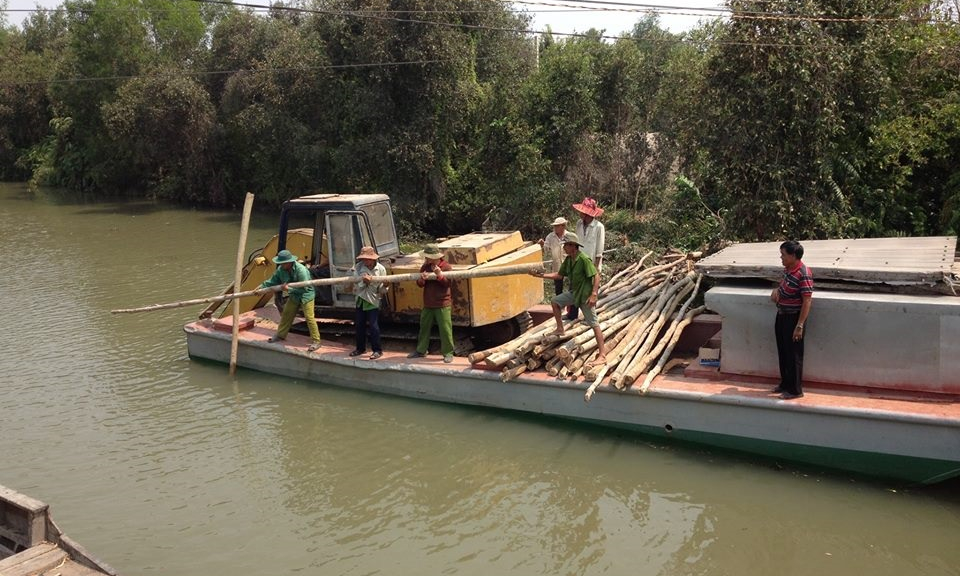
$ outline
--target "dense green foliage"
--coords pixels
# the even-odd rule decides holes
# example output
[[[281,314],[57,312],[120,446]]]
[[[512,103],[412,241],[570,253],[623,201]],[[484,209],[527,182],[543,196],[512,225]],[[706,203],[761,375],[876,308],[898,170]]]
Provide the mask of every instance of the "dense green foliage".
[[[264,205],[316,190],[387,192],[395,199],[405,232],[438,235],[477,229],[484,223],[540,236],[551,219],[585,195],[596,196],[607,209],[608,227],[645,244],[694,248],[727,239],[820,238],[828,236],[954,234],[960,229],[960,32],[954,2],[909,0],[730,0],[734,15],[678,36],[662,29],[654,16],[640,19],[629,34],[613,41],[595,30],[581,36],[529,38],[526,16],[490,0],[315,0],[296,10],[279,5],[264,13],[220,3],[161,0],[68,0],[55,12],[36,12],[20,28],[0,23],[0,177],[107,195],[145,196],[195,204],[234,206],[251,190]]]

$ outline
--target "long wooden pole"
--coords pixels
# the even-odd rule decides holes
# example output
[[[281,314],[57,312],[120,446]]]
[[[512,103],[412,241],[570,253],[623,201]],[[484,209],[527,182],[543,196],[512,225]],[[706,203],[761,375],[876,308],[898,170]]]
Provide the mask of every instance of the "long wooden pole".
[[[242,272],[244,264],[244,257],[246,249],[246,242],[254,197],[252,193],[247,193],[245,197],[241,226],[234,280],[234,286],[240,286],[242,281]],[[229,365],[229,375],[234,376],[236,372],[238,349],[239,323],[240,311],[240,303],[239,299],[233,299],[233,315],[230,360]]]
[[[215,302],[220,302],[250,296],[260,295],[281,290],[281,285],[267,288],[247,291],[205,298],[194,299],[162,304],[157,304],[136,308],[111,310],[112,314],[135,313],[177,308]],[[498,267],[493,266],[473,268],[468,270],[450,271],[443,274],[444,277],[453,280],[526,274],[532,271],[543,271],[543,263],[532,263]],[[325,278],[287,284],[288,289],[311,286],[323,286],[355,283],[356,279],[352,275],[338,278]],[[386,283],[395,283],[418,280],[421,276],[418,272],[405,274],[381,276],[376,280]],[[427,279],[436,279],[435,274],[427,274]]]

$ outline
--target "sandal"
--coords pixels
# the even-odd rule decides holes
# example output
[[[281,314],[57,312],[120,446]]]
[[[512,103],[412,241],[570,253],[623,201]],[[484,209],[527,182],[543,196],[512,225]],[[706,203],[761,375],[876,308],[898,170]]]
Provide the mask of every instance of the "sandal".
[[[371,360],[376,360],[382,357],[383,353],[378,351],[371,354],[372,355],[368,358]]]
[[[313,352],[319,349],[322,345],[320,342],[313,342],[307,349],[309,352]]]
[[[360,355],[364,353],[365,352],[358,349],[352,350],[349,354],[350,357],[355,357]]]

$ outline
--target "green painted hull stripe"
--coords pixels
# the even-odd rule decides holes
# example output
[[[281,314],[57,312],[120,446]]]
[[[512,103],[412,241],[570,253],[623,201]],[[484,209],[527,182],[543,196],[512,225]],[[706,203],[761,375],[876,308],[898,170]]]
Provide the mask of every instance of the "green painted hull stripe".
[[[775,460],[787,461],[811,465],[820,468],[848,471],[860,475],[902,480],[914,483],[931,484],[960,476],[960,462],[844,449],[819,447],[714,433],[687,430],[679,431],[667,431],[661,427],[634,425],[617,426],[646,436],[682,443],[703,445],[746,454],[758,455]],[[612,427],[610,421],[580,420],[597,426]]]

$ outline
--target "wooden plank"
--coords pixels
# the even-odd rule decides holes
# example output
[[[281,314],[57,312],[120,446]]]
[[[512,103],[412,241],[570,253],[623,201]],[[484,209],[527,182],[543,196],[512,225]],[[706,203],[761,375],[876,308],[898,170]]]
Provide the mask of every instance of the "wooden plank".
[[[51,544],[46,548],[46,543],[34,547],[4,560],[0,564],[0,572],[5,576],[33,576],[38,573],[58,566],[68,558],[66,552]],[[41,553],[33,555],[26,554],[40,547],[45,547]],[[9,562],[9,565],[3,565]]]
[[[15,505],[20,508],[33,512],[42,512],[47,509],[47,505],[40,501],[20,493],[4,486],[0,486],[0,499]]]
[[[57,548],[53,543],[45,542],[41,544],[23,551],[17,554],[4,559],[0,561],[0,573],[7,568],[23,561],[40,555]]]
[[[69,560],[56,572],[61,576],[102,576],[103,572],[93,569],[73,561],[74,560]]]

